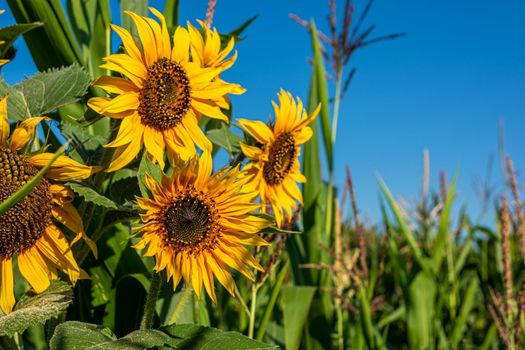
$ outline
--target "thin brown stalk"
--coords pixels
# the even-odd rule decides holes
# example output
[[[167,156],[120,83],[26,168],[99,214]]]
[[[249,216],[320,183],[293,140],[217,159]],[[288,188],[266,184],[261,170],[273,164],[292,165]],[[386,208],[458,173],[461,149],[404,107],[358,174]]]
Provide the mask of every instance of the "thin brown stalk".
[[[209,27],[211,27],[215,10],[216,6],[217,0],[208,0],[208,4],[206,13],[205,24]]]
[[[525,313],[525,279],[523,279],[518,301],[518,312],[517,317],[514,324],[514,329],[515,343],[517,348],[521,348],[522,337],[521,326],[521,319],[522,317]]]
[[[445,203],[447,195],[447,186],[446,175],[444,171],[442,170],[440,173],[440,191],[443,204],[444,203]]]
[[[421,201],[421,210],[424,210],[427,197],[429,188],[429,170],[430,166],[429,159],[429,152],[426,148],[423,153],[423,161],[424,165],[423,172],[423,185]]]
[[[518,221],[518,226],[517,230],[519,239],[519,246],[521,255],[524,260],[525,258],[525,216],[523,210],[523,205],[517,183],[512,159],[508,156],[506,160],[507,166],[507,171],[509,176],[510,186],[513,194],[514,200],[515,214]]]
[[[489,312],[491,315],[494,321],[497,330],[500,337],[507,347],[510,345],[510,335],[509,335],[507,330],[503,325],[500,318],[499,318],[495,309],[493,305],[489,305],[488,308]]]
[[[501,228],[502,250],[502,256],[504,273],[505,300],[507,320],[512,314],[512,302],[513,298],[512,285],[512,269],[511,262],[510,239],[511,219],[506,199],[505,196],[502,200],[500,215]]]
[[[359,247],[361,268],[365,277],[368,276],[368,269],[366,257],[366,244],[363,227],[360,222],[359,217],[356,198],[352,179],[350,169],[347,164],[346,169],[347,179],[350,196],[355,226]]]

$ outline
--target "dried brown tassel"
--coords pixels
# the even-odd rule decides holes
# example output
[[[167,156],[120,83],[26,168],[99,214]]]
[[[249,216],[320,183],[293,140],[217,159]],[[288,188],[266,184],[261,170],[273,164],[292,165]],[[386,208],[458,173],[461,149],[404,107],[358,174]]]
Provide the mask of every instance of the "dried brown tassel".
[[[500,213],[502,248],[502,256],[504,273],[505,300],[507,320],[512,314],[512,302],[513,298],[512,285],[512,273],[510,243],[510,234],[511,224],[512,224],[506,198],[503,198],[501,206]]]
[[[215,10],[217,0],[209,0],[208,3],[206,14],[205,23],[208,27],[211,27]]]
[[[522,203],[516,179],[513,163],[510,157],[507,157],[507,172],[508,170],[510,184],[514,199],[515,210],[515,214],[518,221],[518,228],[517,230],[520,244],[519,245],[521,256],[525,261],[525,216],[523,210],[523,203]]]
[[[360,222],[354,188],[350,170],[348,166],[346,166],[347,180],[350,195],[353,214],[354,218],[355,228],[357,236],[359,246],[360,256],[360,262],[362,271],[364,276],[367,277],[368,275],[368,269],[366,257],[366,244],[363,227]]]

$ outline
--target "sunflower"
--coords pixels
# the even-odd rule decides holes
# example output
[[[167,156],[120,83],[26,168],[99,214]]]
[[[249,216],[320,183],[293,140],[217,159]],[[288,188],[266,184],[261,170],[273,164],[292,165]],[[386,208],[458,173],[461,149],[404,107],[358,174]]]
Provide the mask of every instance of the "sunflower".
[[[85,235],[81,218],[71,203],[72,197],[71,190],[59,182],[86,178],[99,169],[83,165],[65,156],[60,156],[30,194],[21,201],[0,215],[0,307],[5,314],[10,313],[15,303],[14,290],[13,259],[17,257],[19,271],[37,293],[44,291],[50,284],[50,280],[56,279],[58,269],[66,273],[73,284],[85,273],[77,265],[71,251],[70,245],[61,231],[54,223],[58,222],[77,234],[73,243],[83,237],[95,253],[96,246]],[[20,151],[27,148],[35,133],[36,126],[43,120],[48,118],[40,117],[30,118],[21,123],[14,131],[9,140],[9,127],[7,115],[7,97],[0,99],[0,203],[7,199],[44,167],[54,155],[50,153],[37,153],[30,156],[23,155]]]
[[[187,25],[191,43],[191,53],[192,59],[203,67],[220,68],[221,72],[227,70],[233,65],[237,58],[237,51],[229,58],[225,58],[230,54],[233,49],[235,42],[234,38],[231,38],[223,49],[221,49],[222,44],[221,37],[216,28],[211,29],[201,20],[196,21],[200,24],[202,31],[193,26],[189,22]]]
[[[278,95],[279,105],[272,102],[275,113],[275,124],[272,129],[261,121],[239,120],[242,127],[258,142],[262,144],[262,148],[241,144],[242,153],[251,160],[245,167],[243,171],[248,186],[258,191],[262,202],[270,203],[278,225],[282,226],[286,220],[290,220],[297,201],[302,204],[302,195],[297,183],[306,183],[306,178],[301,174],[299,159],[301,149],[300,146],[312,137],[312,129],[307,125],[314,120],[319,112],[320,106],[310,115],[304,110],[301,100],[297,97],[297,103],[289,92],[282,90]]]
[[[263,270],[244,245],[261,246],[269,244],[256,234],[269,225],[270,221],[250,214],[261,206],[254,202],[258,194],[252,191],[244,191],[243,182],[238,180],[239,172],[238,168],[222,170],[212,175],[212,159],[209,152],[204,151],[200,159],[195,156],[185,163],[176,165],[171,176],[163,175],[160,184],[148,176],[146,180],[148,187],[153,195],[151,199],[137,198],[138,205],[146,212],[140,216],[143,223],[138,229],[141,234],[141,239],[134,247],[138,249],[146,248],[145,256],[155,256],[155,271],[166,270],[168,279],[172,278],[175,290],[182,277],[187,285],[191,283],[196,293],[200,298],[203,283],[207,293],[216,304],[217,301],[214,285],[213,275],[233,295],[236,286],[228,267],[237,270],[253,281],[249,268]]]
[[[176,156],[186,160],[196,154],[195,144],[202,150],[211,150],[212,145],[197,124],[202,115],[228,122],[228,118],[220,109],[230,107],[225,101],[226,94],[240,94],[245,91],[240,85],[227,83],[217,78],[221,71],[218,67],[201,67],[200,62],[190,60],[190,36],[187,29],[179,27],[174,31],[172,47],[163,15],[151,7],[151,12],[159,19],[160,24],[152,19],[126,11],[136,25],[142,46],[142,50],[127,30],[114,25],[112,27],[122,40],[126,54],[114,54],[105,58],[106,63],[100,67],[123,74],[126,78],[104,76],[98,78],[94,84],[117,96],[110,98],[95,97],[89,100],[88,105],[98,113],[114,118],[123,119],[117,137],[105,147],[116,147],[115,154],[107,171],[115,171],[125,166],[138,154],[143,143],[150,157],[164,167],[164,150],[166,149],[170,160]]]

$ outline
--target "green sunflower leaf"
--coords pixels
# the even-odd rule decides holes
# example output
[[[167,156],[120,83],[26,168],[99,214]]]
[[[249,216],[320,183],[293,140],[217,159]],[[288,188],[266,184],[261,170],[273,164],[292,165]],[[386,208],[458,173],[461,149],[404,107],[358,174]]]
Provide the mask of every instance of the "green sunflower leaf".
[[[256,341],[236,332],[228,332],[217,329],[191,324],[178,324],[160,329],[172,337],[170,346],[174,349],[185,349],[202,350],[206,349],[221,350],[228,350],[232,349],[243,350],[254,349],[263,350],[278,349],[278,346],[266,344]]]
[[[67,349],[72,349],[79,350],[88,349],[96,345],[110,341],[116,340],[116,338],[112,332],[108,328],[96,325],[73,321],[66,322],[56,327],[54,334],[50,341],[50,350]]]
[[[231,156],[235,153],[240,152],[240,143],[244,139],[239,135],[235,133],[227,127],[225,123],[221,123],[220,128],[209,130],[206,134],[209,140],[215,145],[222,148],[228,152]]]
[[[10,86],[0,77],[0,97],[7,95],[8,97],[7,103],[8,107],[8,116],[9,120],[16,121],[21,121],[31,117],[28,105],[25,97],[23,93]]]
[[[38,27],[42,26],[44,24],[41,22],[37,22],[33,23],[24,23],[16,24],[0,28],[0,41],[4,42],[0,47],[0,57],[3,57],[6,53],[8,49],[9,49],[19,36],[29,31]]]
[[[147,186],[146,179],[146,175],[150,176],[158,182],[160,182],[162,172],[159,166],[153,163],[145,151],[139,166],[138,177],[140,190],[142,197],[146,198],[150,198],[150,193]]]
[[[91,202],[99,206],[111,209],[115,209],[116,211],[119,207],[115,202],[108,198],[98,193],[92,188],[84,184],[76,182],[68,182],[67,184],[74,192],[83,197],[86,201]]]
[[[30,114],[34,116],[47,114],[62,106],[76,102],[85,94],[89,85],[91,80],[89,75],[84,68],[76,64],[58,69],[54,68],[44,72],[38,72],[33,76],[15,85],[14,88],[23,93],[26,99],[29,108]]]
[[[32,326],[43,324],[50,319],[56,317],[66,310],[73,300],[73,294],[71,286],[64,282],[54,281],[47,290],[40,294],[31,293],[24,296],[19,300],[13,312],[5,316],[0,316],[0,336],[12,336],[16,333],[20,333]]]
[[[170,345],[172,339],[169,335],[157,330],[141,330],[135,331],[117,340],[115,336],[108,328],[102,326],[74,321],[66,322],[58,326],[50,342],[50,350],[64,349],[85,350],[101,350],[105,349],[126,350],[135,350],[149,349],[163,346]]]

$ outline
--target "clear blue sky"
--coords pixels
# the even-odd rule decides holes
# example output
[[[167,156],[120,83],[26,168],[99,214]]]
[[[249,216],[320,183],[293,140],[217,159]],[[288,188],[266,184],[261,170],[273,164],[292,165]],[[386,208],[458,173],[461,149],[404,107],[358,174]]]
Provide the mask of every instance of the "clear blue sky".
[[[352,170],[361,212],[373,223],[379,220],[378,188],[375,177],[376,172],[383,177],[395,195],[400,195],[409,200],[417,197],[422,186],[422,152],[429,148],[431,160],[431,185],[437,188],[439,170],[444,169],[449,176],[459,173],[458,195],[460,203],[467,203],[471,214],[478,215],[480,206],[474,183],[485,178],[488,159],[492,155],[495,159],[490,184],[501,190],[498,156],[498,124],[500,119],[505,121],[505,146],[520,174],[525,170],[524,138],[525,128],[525,32],[525,4],[521,1],[396,1],[376,0],[367,21],[377,25],[376,34],[407,32],[407,37],[365,48],[354,56],[351,65],[357,68],[357,73],[342,104],[336,151],[336,183],[341,184],[344,179],[344,165],[349,164]],[[310,75],[307,59],[311,56],[309,39],[305,30],[287,17],[291,11],[306,19],[313,17],[321,29],[327,31],[326,15],[328,11],[327,0],[252,0],[248,1],[218,0],[214,24],[222,32],[228,32],[256,13],[261,15],[246,33],[247,40],[238,44],[239,57],[236,64],[226,75],[224,79],[241,83],[248,90],[244,95],[234,98],[234,117],[266,119],[271,111],[271,102],[281,86],[306,100]],[[18,41],[19,56],[2,71],[8,83],[14,83],[35,70],[23,41]],[[207,2],[203,0],[182,0],[180,17],[183,21],[203,18]],[[0,7],[8,10],[0,19],[1,26],[13,23],[6,1],[0,0]],[[355,1],[357,14],[364,7],[364,0]],[[151,5],[161,9],[165,1],[150,1]],[[118,23],[118,13],[115,8],[114,15]],[[518,179],[525,183],[525,177],[520,175]],[[342,8],[344,1],[339,0],[338,5]]]

